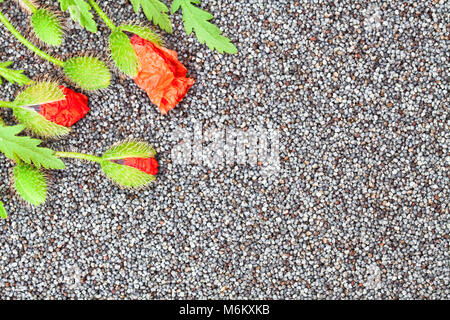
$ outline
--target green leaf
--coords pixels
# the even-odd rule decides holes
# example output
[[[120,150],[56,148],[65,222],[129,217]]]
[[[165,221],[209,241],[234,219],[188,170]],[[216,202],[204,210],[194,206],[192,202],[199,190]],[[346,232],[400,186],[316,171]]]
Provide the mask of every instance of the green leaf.
[[[78,23],[87,30],[93,33],[97,33],[97,25],[93,18],[93,14],[90,12],[91,6],[84,0],[58,0],[60,4],[62,12],[63,11],[69,10],[71,18]]]
[[[54,155],[54,150],[37,146],[41,143],[41,140],[31,138],[27,136],[16,136],[26,127],[23,125],[16,125],[14,126],[10,126],[0,127],[0,151],[4,153],[9,158],[13,160],[19,159],[28,164],[33,164],[38,168],[43,167],[47,169],[64,169],[65,165],[59,158]]]
[[[193,5],[202,3],[198,0],[173,0],[171,12],[174,13],[181,7],[183,14],[183,19],[186,32],[189,36],[193,30],[200,43],[206,43],[210,50],[216,50],[221,53],[228,53],[233,54],[237,53],[237,49],[228,38],[221,35],[221,30],[213,24],[209,22],[213,17],[211,14]]]
[[[27,129],[31,130],[36,135],[46,138],[55,138],[60,137],[66,135],[70,132],[70,128],[63,126],[59,125],[48,120],[43,116],[34,110],[32,110],[20,107],[13,108],[13,112],[17,120],[21,123],[25,125]]]
[[[65,98],[63,91],[60,89],[58,84],[54,82],[39,82],[32,85],[20,93],[19,94],[14,101],[14,105],[18,107],[38,105],[46,103],[54,102],[64,100]]]
[[[46,201],[47,191],[47,181],[45,176],[43,172],[31,165],[22,163],[16,166],[13,171],[14,186],[19,195],[25,200],[31,204],[36,206],[41,204]]]
[[[163,42],[161,38],[157,33],[150,29],[151,28],[141,26],[133,25],[122,25],[118,27],[119,30],[129,32],[135,34],[144,39],[161,46],[163,45]]]
[[[7,68],[14,62],[10,61],[6,61],[8,62],[0,62],[0,84],[2,84],[2,77],[13,84],[17,83],[19,86],[31,84],[32,82],[33,81],[26,76],[22,74],[24,70],[15,70]]]
[[[7,211],[6,210],[4,206],[4,204],[1,200],[0,203],[0,218],[5,219],[8,217]],[[0,1],[1,3],[2,1],[0,0]]]
[[[84,90],[96,90],[105,88],[109,86],[111,78],[111,74],[104,62],[95,57],[89,56],[83,56],[81,57],[75,57],[67,60],[64,64],[64,72],[68,78]]]
[[[107,160],[101,162],[101,166],[104,173],[114,182],[123,187],[128,188],[139,188],[144,186],[155,180],[155,176],[146,173],[140,170],[133,167],[112,162]]]
[[[155,150],[147,143],[142,141],[135,141],[131,140],[127,141],[121,142],[111,147],[103,154],[102,158],[105,160],[115,160],[134,157],[141,158],[153,158],[156,154]]]
[[[159,25],[159,27],[169,33],[172,33],[173,29],[172,28],[172,24],[170,18],[167,14],[169,11],[168,7],[165,4],[158,0],[130,0],[133,6],[134,12],[139,13],[142,5],[144,13],[148,20],[153,22],[155,25]]]
[[[111,32],[110,36],[109,41],[111,53],[112,58],[116,65],[119,70],[131,77],[136,77],[140,67],[140,63],[136,53],[127,35],[119,30]]]
[[[63,38],[63,33],[61,24],[57,17],[51,12],[45,9],[39,9],[34,12],[31,18],[31,22],[34,32],[38,39],[51,46],[60,46],[62,42]]]

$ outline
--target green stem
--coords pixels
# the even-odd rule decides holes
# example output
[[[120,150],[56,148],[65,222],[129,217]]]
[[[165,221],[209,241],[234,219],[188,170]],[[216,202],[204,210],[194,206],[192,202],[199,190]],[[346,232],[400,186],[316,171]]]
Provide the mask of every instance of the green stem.
[[[37,10],[38,9],[31,1],[27,0],[21,0],[21,1],[24,5],[28,7],[29,10],[33,13],[35,13]]]
[[[100,17],[111,30],[116,30],[116,26],[115,25],[108,17],[105,12],[101,10],[101,9],[98,5],[94,0],[88,0],[90,4]]]
[[[0,10],[0,22],[2,22],[5,26],[20,42],[31,50],[39,56],[61,67],[65,66],[64,65],[64,61],[55,58],[44,52],[35,46],[19,33],[9,21],[3,14]]]
[[[4,120],[0,117],[0,127],[6,126],[6,124]]]
[[[100,163],[102,160],[102,158],[96,156],[85,154],[73,152],[65,152],[57,151],[56,153],[55,151],[55,156],[62,158],[72,158],[85,160]]]
[[[14,105],[12,102],[3,101],[0,101],[0,108],[3,107],[7,108],[11,108],[15,106]]]

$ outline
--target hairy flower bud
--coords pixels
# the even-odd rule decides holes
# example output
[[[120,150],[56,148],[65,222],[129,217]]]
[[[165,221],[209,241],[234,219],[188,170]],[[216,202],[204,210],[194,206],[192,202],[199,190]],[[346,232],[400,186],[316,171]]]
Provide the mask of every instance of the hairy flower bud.
[[[121,186],[129,188],[137,188],[142,187],[155,180],[155,176],[158,172],[158,168],[159,164],[155,158],[156,151],[146,142],[129,140],[117,144],[111,147],[103,154],[101,164],[104,173],[114,182]]]
[[[13,103],[13,112],[18,121],[26,125],[27,128],[37,135],[50,138],[62,136],[68,133],[71,126],[85,116],[90,109],[87,104],[88,100],[86,96],[53,82],[39,82],[32,85],[23,91],[18,95]]]
[[[84,117],[88,113],[90,109],[88,105],[88,98],[84,94],[78,93],[70,89],[63,86],[58,87],[63,91],[65,98],[64,100],[48,103],[42,104],[40,108],[39,113],[45,117],[46,119],[55,123],[63,126],[70,127]]]

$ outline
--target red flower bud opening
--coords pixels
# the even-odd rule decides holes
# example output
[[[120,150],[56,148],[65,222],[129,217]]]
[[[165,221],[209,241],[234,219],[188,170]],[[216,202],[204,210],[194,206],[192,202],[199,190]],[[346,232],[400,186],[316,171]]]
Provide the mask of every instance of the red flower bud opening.
[[[84,94],[78,93],[70,89],[63,86],[59,86],[65,96],[65,99],[60,101],[50,103],[42,104],[38,112],[48,120],[60,125],[70,127],[85,116],[90,109],[88,105],[88,98]]]
[[[146,91],[152,102],[158,106],[161,113],[165,114],[176,106],[184,97],[189,89],[196,81],[191,78],[186,78],[187,70],[181,62],[177,58],[177,52],[156,45],[151,42],[134,35],[131,39],[131,43],[140,61],[141,68],[134,80],[136,84]]]
[[[158,173],[158,169],[159,165],[156,159],[154,158],[124,158],[126,159],[121,159],[123,160],[123,164],[135,168],[151,175],[155,175]]]

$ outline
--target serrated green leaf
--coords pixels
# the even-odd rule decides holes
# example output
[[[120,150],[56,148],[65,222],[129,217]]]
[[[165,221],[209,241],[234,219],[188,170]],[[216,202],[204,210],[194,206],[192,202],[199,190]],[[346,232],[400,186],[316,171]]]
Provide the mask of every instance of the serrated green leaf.
[[[196,36],[200,43],[206,43],[210,50],[216,50],[221,53],[228,53],[233,54],[237,53],[237,49],[226,36],[221,35],[221,30],[213,24],[209,22],[213,17],[211,14],[193,5],[202,3],[198,0],[173,0],[171,12],[174,13],[181,7],[183,14],[183,20],[186,32],[189,36],[194,30]]]
[[[31,18],[31,22],[34,32],[38,39],[51,46],[60,46],[62,42],[63,38],[63,33],[61,24],[57,17],[51,12],[45,9],[41,8],[34,12]]]
[[[14,186],[19,195],[25,200],[31,204],[38,206],[46,201],[47,191],[47,181],[45,176],[43,172],[31,165],[22,163],[18,165],[13,169]]]
[[[144,186],[155,180],[155,176],[146,173],[140,170],[133,167],[128,166],[115,163],[107,160],[101,162],[101,166],[104,173],[114,182],[123,187],[130,188],[139,188]]]
[[[65,127],[52,122],[48,120],[43,116],[36,111],[20,107],[13,108],[13,112],[17,120],[21,123],[25,125],[27,129],[31,130],[36,135],[46,138],[53,138],[60,137],[66,135],[70,132],[70,128]]]
[[[97,33],[97,25],[94,19],[93,20],[93,15],[90,11],[91,7],[85,0],[58,0],[60,4],[62,12],[63,11],[69,10],[71,18],[78,23],[87,30],[93,33]]]
[[[25,125],[16,125],[14,126],[10,126],[0,127],[0,151],[4,153],[9,158],[13,160],[19,159],[28,164],[33,164],[38,168],[43,167],[47,169],[65,169],[65,164],[59,158],[54,155],[54,150],[37,146],[41,143],[41,140],[31,138],[27,136],[16,136],[25,129]]]
[[[30,106],[59,101],[65,99],[64,92],[60,89],[58,84],[53,82],[39,82],[32,85],[20,93],[13,102],[15,106]]]
[[[0,203],[0,218],[5,219],[8,217],[7,211],[6,210],[4,206],[4,204],[1,200]],[[0,1],[1,3],[1,0]]]
[[[111,78],[111,74],[104,62],[95,57],[89,56],[84,56],[80,57],[75,57],[67,60],[64,64],[64,71],[67,77],[76,84],[85,90],[96,90],[105,88],[109,86]]]
[[[136,77],[140,67],[140,63],[136,53],[127,35],[119,30],[111,32],[110,36],[109,41],[111,53],[112,58],[116,65],[119,70],[131,77]]]
[[[2,84],[2,77],[13,84],[17,84],[16,83],[21,86],[23,85],[27,85],[31,83],[33,81],[23,74],[24,70],[16,70],[7,68],[12,64],[12,61],[8,61],[6,62],[0,62],[0,84]]]
[[[173,14],[177,12],[180,8],[184,1],[185,0],[173,0],[171,8],[171,13]],[[201,4],[201,1],[199,0],[192,0],[191,3],[200,4]]]
[[[151,28],[141,26],[133,25],[122,25],[118,27],[119,30],[129,32],[135,34],[144,39],[161,46],[163,45],[163,42],[161,38],[157,33],[150,29]]]
[[[156,153],[154,149],[147,143],[142,141],[125,141],[111,147],[103,154],[102,158],[105,160],[116,160],[120,159],[137,157],[138,158],[149,158],[154,157]]]
[[[154,24],[159,26],[162,29],[169,33],[173,33],[172,24],[170,18],[167,14],[169,11],[168,7],[165,4],[158,0],[130,0],[133,6],[134,12],[139,13],[142,7],[145,15],[149,21],[153,21]]]

